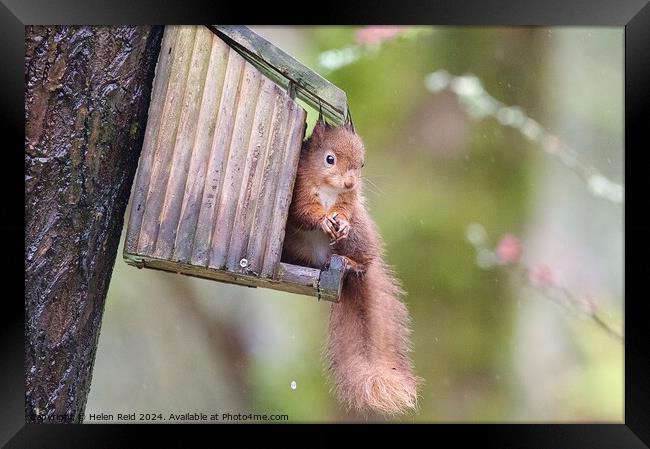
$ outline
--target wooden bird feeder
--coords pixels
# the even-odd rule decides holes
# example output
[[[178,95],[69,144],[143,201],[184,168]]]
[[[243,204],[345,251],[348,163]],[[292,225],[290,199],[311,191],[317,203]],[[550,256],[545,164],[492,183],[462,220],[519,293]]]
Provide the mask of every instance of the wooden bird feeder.
[[[146,130],[132,195],[124,252],[125,262],[140,268],[152,268],[252,287],[264,287],[338,301],[344,273],[342,258],[334,256],[327,271],[283,263],[281,257],[286,224],[305,127],[306,112],[295,100],[296,96],[316,109],[322,108],[323,114],[332,122],[342,124],[348,118],[346,94],[245,26],[166,26],[154,80]]]

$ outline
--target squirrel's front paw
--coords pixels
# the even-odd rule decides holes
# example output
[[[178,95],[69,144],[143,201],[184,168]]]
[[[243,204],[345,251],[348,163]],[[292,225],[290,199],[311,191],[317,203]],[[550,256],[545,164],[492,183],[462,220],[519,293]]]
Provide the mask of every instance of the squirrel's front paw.
[[[342,240],[348,237],[350,230],[350,225],[349,221],[340,214],[336,213],[330,217],[331,222],[334,223],[336,232],[335,233],[335,239],[329,243],[333,245]]]
[[[336,222],[332,220],[332,218],[328,216],[324,216],[321,220],[320,226],[323,232],[329,237],[331,242],[335,241],[337,237],[337,233]]]

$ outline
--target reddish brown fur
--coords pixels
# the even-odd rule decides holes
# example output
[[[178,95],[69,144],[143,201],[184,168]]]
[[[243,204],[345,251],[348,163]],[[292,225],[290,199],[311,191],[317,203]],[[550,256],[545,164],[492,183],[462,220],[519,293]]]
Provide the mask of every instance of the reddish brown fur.
[[[360,171],[363,164],[364,148],[361,139],[348,127],[331,128],[319,119],[312,135],[303,146],[289,217],[283,258],[289,262],[323,268],[332,253],[348,257],[349,273],[344,282],[340,303],[332,303],[326,354],[338,397],[348,406],[367,411],[377,411],[389,414],[401,413],[416,407],[418,385],[421,380],[414,373],[408,354],[410,350],[408,310],[400,299],[403,293],[396,278],[383,260],[383,242],[364,205]],[[328,218],[336,214],[333,243],[327,234]],[[335,163],[332,167],[324,161],[327,154],[335,155]],[[349,222],[349,232],[343,236],[341,230],[345,221]],[[346,179],[352,186],[346,189],[344,183]]]

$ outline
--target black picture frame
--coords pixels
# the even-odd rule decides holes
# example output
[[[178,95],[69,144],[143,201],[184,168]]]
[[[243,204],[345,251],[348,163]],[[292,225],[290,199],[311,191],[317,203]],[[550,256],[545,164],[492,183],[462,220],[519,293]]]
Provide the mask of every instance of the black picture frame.
[[[648,144],[645,132],[650,114],[650,6],[646,0],[552,0],[532,2],[475,0],[471,1],[396,2],[380,6],[331,2],[291,7],[287,4],[258,4],[253,8],[246,4],[184,1],[180,3],[87,0],[78,6],[69,0],[55,2],[3,0],[0,10],[2,41],[0,80],[2,121],[9,129],[4,135],[6,162],[2,177],[5,207],[0,222],[4,244],[7,251],[5,275],[15,283],[17,290],[10,295],[7,282],[2,306],[0,385],[0,443],[12,447],[123,447],[132,444],[135,431],[174,442],[172,431],[186,430],[187,426],[55,425],[24,424],[24,304],[17,298],[25,284],[20,284],[19,261],[24,258],[24,248],[18,235],[24,235],[24,182],[17,167],[25,164],[18,150],[24,143],[24,26],[30,24],[50,24],[251,23],[272,22],[286,24],[297,22],[338,23],[377,23],[451,25],[541,25],[616,26],[625,27],[625,328],[625,421],[619,424],[522,424],[414,426],[419,431],[431,432],[424,441],[436,446],[443,441],[452,441],[455,445],[477,438],[482,447],[517,448],[641,448],[650,446],[650,374],[646,362],[650,359],[648,327],[642,310],[647,297],[643,283],[650,273],[644,260],[650,253],[650,221],[642,205],[650,203],[647,198]],[[288,11],[306,11],[304,19],[288,17]],[[256,432],[245,432],[249,435],[277,426],[256,426]],[[381,435],[386,427],[373,426],[372,432]],[[199,425],[201,432],[214,428]]]

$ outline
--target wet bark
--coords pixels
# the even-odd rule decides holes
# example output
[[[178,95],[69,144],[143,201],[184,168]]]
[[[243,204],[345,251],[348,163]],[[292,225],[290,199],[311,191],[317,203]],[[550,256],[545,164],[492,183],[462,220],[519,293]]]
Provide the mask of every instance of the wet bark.
[[[25,31],[25,182],[26,196],[25,265],[26,421],[81,421],[89,390],[105,299],[123,225],[123,219],[142,144],[153,77],[162,34],[162,27],[28,26]]]

